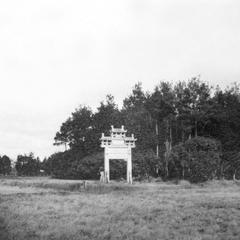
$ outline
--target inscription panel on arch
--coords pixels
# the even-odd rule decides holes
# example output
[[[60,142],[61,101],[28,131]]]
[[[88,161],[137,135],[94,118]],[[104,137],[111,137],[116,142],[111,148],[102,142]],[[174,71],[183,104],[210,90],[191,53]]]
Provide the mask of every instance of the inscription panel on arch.
[[[128,148],[124,147],[125,148],[111,148],[105,149],[108,151],[106,152],[109,159],[128,159],[128,158],[131,153]]]

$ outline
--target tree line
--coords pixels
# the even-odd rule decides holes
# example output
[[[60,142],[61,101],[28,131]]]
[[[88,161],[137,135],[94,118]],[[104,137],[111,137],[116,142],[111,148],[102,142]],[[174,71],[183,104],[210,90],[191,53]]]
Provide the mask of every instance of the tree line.
[[[98,178],[98,168],[103,165],[103,156],[99,140],[102,133],[108,134],[111,125],[118,127],[125,126],[129,134],[134,133],[137,139],[137,146],[133,153],[133,175],[137,178],[152,177],[188,179],[194,182],[218,177],[232,178],[238,177],[240,162],[240,97],[239,86],[235,84],[223,90],[218,87],[214,88],[196,76],[188,81],[181,81],[175,84],[168,82],[160,82],[152,92],[145,92],[139,82],[133,88],[131,94],[123,100],[123,107],[119,109],[112,95],[107,95],[105,101],[101,102],[95,113],[89,106],[79,106],[61,126],[54,139],[54,145],[65,145],[66,151],[54,154],[45,160],[45,170],[56,177],[65,178]],[[111,167],[113,176],[124,174],[124,165],[117,161],[113,161]]]
[[[105,100],[101,102],[95,112],[88,106],[80,106],[72,112],[68,119],[62,123],[54,138],[54,145],[65,145],[65,151],[53,154],[41,162],[32,155],[19,155],[17,159],[16,168],[19,175],[36,175],[42,168],[48,174],[60,178],[89,179],[97,179],[99,175],[99,169],[103,164],[103,151],[100,147],[100,138],[102,133],[109,134],[110,126],[120,127],[124,125],[129,134],[134,133],[137,139],[136,147],[133,151],[133,175],[135,179],[141,179],[153,177],[160,177],[164,179],[186,179],[192,182],[197,182],[215,178],[240,178],[240,95],[239,86],[235,84],[223,90],[219,87],[213,87],[196,76],[188,81],[180,81],[175,84],[168,82],[161,82],[150,92],[144,91],[140,82],[133,87],[131,94],[124,99],[122,107],[118,107],[112,95],[107,95]],[[125,178],[126,168],[123,161],[113,160],[111,164],[110,171],[111,178]]]
[[[6,155],[0,156],[0,175],[8,175],[12,174],[13,175],[17,174],[19,176],[36,176],[41,174],[41,170],[43,170],[44,166],[44,162],[40,161],[39,157],[35,157],[33,153],[29,153],[29,154],[18,155],[17,158],[16,162],[14,162]]]

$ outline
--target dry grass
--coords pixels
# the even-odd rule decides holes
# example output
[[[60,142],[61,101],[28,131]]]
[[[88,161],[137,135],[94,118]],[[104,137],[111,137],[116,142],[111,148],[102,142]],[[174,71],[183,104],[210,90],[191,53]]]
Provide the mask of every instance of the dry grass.
[[[177,185],[172,183],[136,183],[132,186],[121,183],[112,183],[108,185],[100,185],[96,182],[87,182],[86,189],[82,188],[82,181],[76,181],[56,180],[44,178],[22,178],[18,179],[0,179],[0,239],[14,239],[18,240],[39,239],[60,239],[64,240],[71,239],[169,239],[240,239],[240,187],[237,183],[226,181],[219,181],[211,182],[201,185],[191,185],[186,182],[181,182]]]

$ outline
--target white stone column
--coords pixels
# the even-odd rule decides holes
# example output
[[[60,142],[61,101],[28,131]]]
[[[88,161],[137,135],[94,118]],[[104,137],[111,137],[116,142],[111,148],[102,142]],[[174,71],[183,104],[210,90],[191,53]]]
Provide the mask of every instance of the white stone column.
[[[129,154],[128,153],[127,166],[127,182],[131,184],[132,184],[132,161],[131,150]]]
[[[104,165],[104,169],[105,181],[107,184],[110,180],[109,164],[108,151],[108,150],[106,146],[105,150]]]

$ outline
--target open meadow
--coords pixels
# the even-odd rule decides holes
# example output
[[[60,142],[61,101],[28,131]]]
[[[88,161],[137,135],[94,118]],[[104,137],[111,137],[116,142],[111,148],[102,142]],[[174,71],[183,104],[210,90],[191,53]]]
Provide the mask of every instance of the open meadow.
[[[131,185],[116,182],[101,186],[98,182],[87,181],[85,187],[82,181],[49,179],[45,178],[14,178],[10,179],[4,178],[0,179],[0,240],[12,239],[21,240],[37,239],[52,240],[59,239],[63,240],[86,239],[152,239],[224,239],[240,239],[240,186],[238,182],[226,181],[214,181],[192,186],[188,182],[172,183],[135,183]]]

